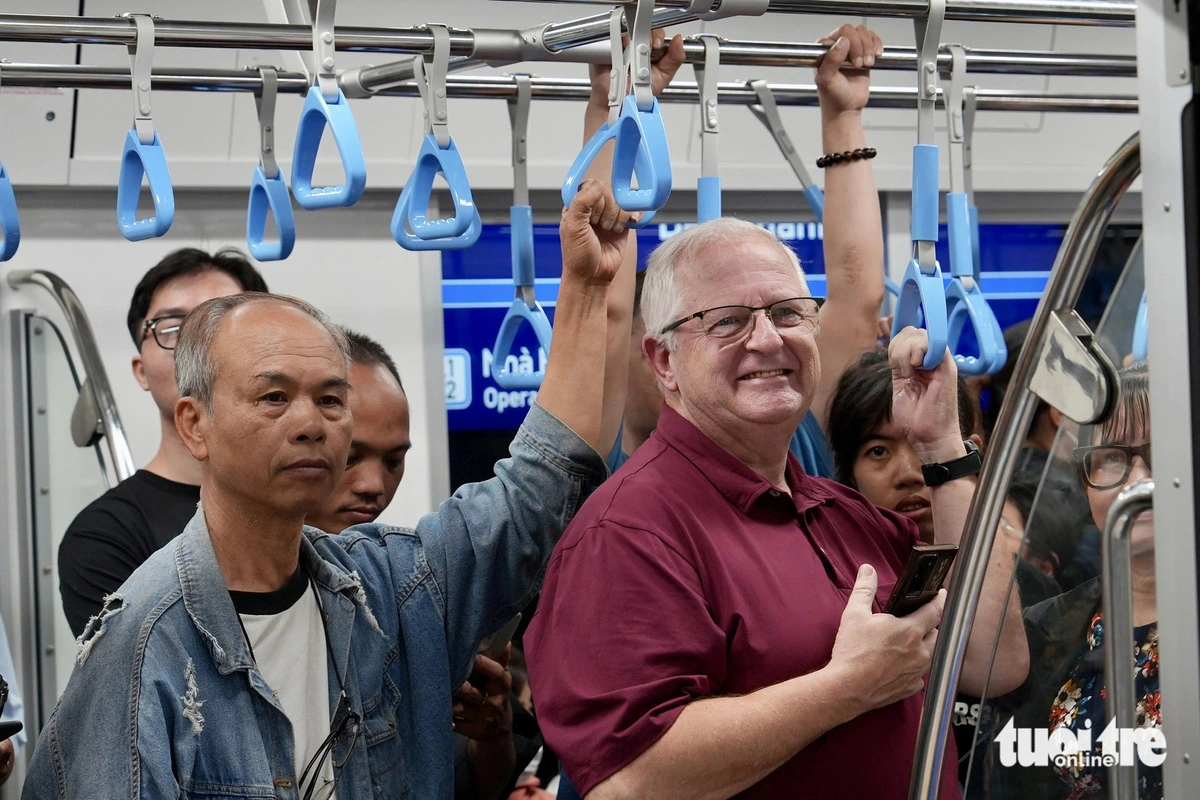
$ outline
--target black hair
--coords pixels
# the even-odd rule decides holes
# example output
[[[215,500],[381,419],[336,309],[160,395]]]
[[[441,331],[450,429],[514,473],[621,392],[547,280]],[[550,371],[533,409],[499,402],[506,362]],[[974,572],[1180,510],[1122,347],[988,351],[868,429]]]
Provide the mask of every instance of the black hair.
[[[166,256],[143,276],[134,291],[127,316],[127,326],[135,346],[140,347],[144,337],[143,325],[149,312],[153,297],[158,288],[167,282],[180,277],[197,274],[213,270],[225,273],[238,282],[243,291],[269,292],[264,278],[250,263],[242,252],[232,247],[222,248],[212,255],[200,249],[190,247],[176,250]]]
[[[1037,476],[1014,476],[1010,484],[1007,497],[1018,508],[1025,531],[1025,544],[1029,555],[1052,564],[1055,578],[1075,560],[1080,538],[1080,520],[1072,513],[1075,506],[1071,498],[1073,488],[1051,474],[1042,481],[1040,495]]]
[[[396,380],[403,393],[404,389],[398,369],[394,361],[382,345],[364,334],[352,330],[340,325],[350,343],[350,356],[352,362],[368,366],[383,365]]]
[[[842,374],[831,402],[827,426],[827,431],[835,463],[835,478],[844,485],[854,486],[853,471],[859,448],[884,421],[891,419],[892,405],[892,378],[886,349],[878,349],[865,354]],[[964,381],[958,378],[958,411],[961,435],[965,439],[975,432],[976,418],[974,407]]]
[[[1014,371],[1017,359],[1027,339],[1032,319],[1026,319],[1011,326],[1004,330],[1004,339],[1007,352],[1007,360],[1002,369],[991,377],[987,382],[988,402],[982,410],[982,423],[985,434],[989,440],[993,434],[1002,404]],[[1045,401],[1038,399],[1035,414],[1035,419],[1048,411],[1050,407]]]

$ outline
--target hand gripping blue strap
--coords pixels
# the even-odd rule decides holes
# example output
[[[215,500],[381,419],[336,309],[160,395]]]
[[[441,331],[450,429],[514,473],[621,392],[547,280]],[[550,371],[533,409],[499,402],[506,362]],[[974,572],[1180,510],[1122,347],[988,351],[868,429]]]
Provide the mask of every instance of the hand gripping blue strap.
[[[895,312],[892,333],[893,339],[905,326],[924,327],[929,334],[929,345],[921,369],[930,370],[936,368],[944,356],[947,346],[947,328],[945,291],[940,268],[932,275],[923,274],[918,260],[912,259],[902,282]]]
[[[544,372],[518,372],[509,370],[507,364],[517,332],[526,320],[533,329],[540,346],[548,353],[551,345],[552,329],[543,308],[537,303],[534,292],[534,276],[532,210],[531,206],[513,206],[510,211],[511,227],[511,248],[516,296],[501,325],[493,349],[493,369],[492,374],[500,387],[511,390],[539,389],[544,376]]]
[[[1136,362],[1147,359],[1148,347],[1148,312],[1147,293],[1143,291],[1135,318],[1132,343],[1132,354]]]
[[[0,261],[6,261],[12,258],[18,248],[20,240],[20,229],[17,209],[14,192],[6,169],[0,164]]]
[[[298,203],[307,210],[353,205],[361,196],[366,186],[366,168],[361,142],[348,102],[340,89],[335,100],[327,102],[318,86],[309,88],[297,130],[292,165],[292,191]],[[344,184],[327,187],[312,187],[312,181],[320,140],[327,124],[331,132],[341,158],[345,179]]]
[[[118,184],[117,217],[121,233],[130,241],[138,241],[164,235],[172,225],[175,209],[173,190],[165,156],[158,133],[154,133],[153,141],[146,145],[139,141],[136,128],[127,133]],[[146,177],[155,208],[155,215],[142,219],[137,219],[137,209],[143,173]]]
[[[280,171],[272,178],[266,178],[263,167],[259,165],[255,170],[249,197],[247,227],[247,242],[250,253],[259,261],[283,260],[289,256],[295,243],[295,221],[288,189]],[[273,215],[280,240],[274,242],[264,242],[268,209]]]
[[[706,176],[698,178],[697,185],[697,218],[700,223],[718,219],[722,216],[721,191],[720,178],[716,176]]]
[[[414,171],[406,184],[396,205],[391,224],[391,232],[397,243],[409,250],[463,249],[475,243],[481,230],[481,221],[474,203],[469,183],[460,154],[452,139],[446,148],[439,147],[433,134],[427,134],[424,139]],[[434,181],[439,172],[445,177],[455,209],[455,216],[438,220],[428,220],[427,215]]]

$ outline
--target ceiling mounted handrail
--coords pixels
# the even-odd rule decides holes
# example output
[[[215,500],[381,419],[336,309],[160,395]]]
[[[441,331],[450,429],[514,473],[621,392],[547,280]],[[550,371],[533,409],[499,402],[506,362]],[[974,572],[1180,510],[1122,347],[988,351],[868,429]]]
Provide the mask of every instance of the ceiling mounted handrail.
[[[86,312],[79,298],[64,280],[52,272],[41,270],[15,270],[6,277],[13,290],[27,285],[40,287],[51,295],[65,316],[86,376],[82,391],[90,392],[93,405],[100,417],[98,421],[117,479],[122,481],[133,475],[136,469],[99,349]]]
[[[1137,95],[1052,93],[1020,90],[979,89],[975,91],[979,111],[1017,111],[1085,113],[1138,113]],[[3,78],[6,86],[36,88],[130,90],[130,71],[124,67],[15,63],[4,65]],[[154,91],[218,91],[256,93],[262,90],[262,80],[255,71],[214,69],[163,68],[153,71]],[[517,84],[512,76],[449,76],[446,82],[448,95],[457,98],[516,98]],[[534,100],[587,100],[590,96],[590,83],[586,78],[532,78],[530,91]],[[779,106],[819,106],[816,85],[772,83],[770,87]],[[870,107],[910,109],[916,106],[915,87],[872,87]],[[720,105],[753,105],[761,102],[753,89],[743,81],[730,81],[717,84]],[[699,93],[695,82],[675,81],[657,97],[661,103],[699,103]],[[278,91],[285,94],[306,94],[311,83],[299,72],[279,72]],[[380,96],[419,97],[418,87],[409,83],[378,92]],[[938,104],[943,103],[939,89]]]

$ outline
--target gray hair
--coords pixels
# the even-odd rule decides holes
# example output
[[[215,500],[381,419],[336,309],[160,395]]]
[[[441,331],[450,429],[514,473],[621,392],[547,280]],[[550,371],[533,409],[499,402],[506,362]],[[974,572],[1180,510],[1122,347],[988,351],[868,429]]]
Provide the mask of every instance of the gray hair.
[[[795,268],[801,280],[806,280],[798,259],[793,250],[782,243],[775,234],[753,223],[732,217],[722,217],[690,228],[671,237],[657,247],[649,256],[641,295],[641,315],[647,332],[669,350],[674,350],[677,343],[675,331],[660,335],[661,330],[687,313],[682,307],[682,293],[676,282],[676,271],[681,264],[690,263],[706,247],[731,243],[757,236],[777,245]]]
[[[269,302],[297,309],[319,322],[331,336],[349,367],[351,347],[345,333],[316,307],[295,297],[257,292],[245,292],[209,300],[196,307],[186,318],[181,329],[175,353],[175,377],[180,397],[193,397],[202,402],[211,415],[214,383],[217,369],[212,357],[212,346],[221,323],[229,312],[240,306],[256,302]]]

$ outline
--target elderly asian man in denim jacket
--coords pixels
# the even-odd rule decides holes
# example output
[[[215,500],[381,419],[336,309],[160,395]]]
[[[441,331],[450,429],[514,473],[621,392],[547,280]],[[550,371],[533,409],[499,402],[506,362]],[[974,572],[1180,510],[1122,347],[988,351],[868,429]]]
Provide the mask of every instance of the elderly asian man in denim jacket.
[[[335,537],[301,524],[337,484],[351,439],[345,338],[315,308],[292,298],[247,294],[209,301],[187,318],[176,359],[180,395],[175,421],[188,448],[205,465],[200,510],[180,537],[138,569],[82,635],[75,672],[37,743],[22,797],[102,800],[108,798],[449,798],[453,788],[451,694],[467,676],[478,642],[531,600],[553,545],[584,498],[605,476],[600,429],[608,286],[622,260],[629,216],[618,209],[605,185],[586,182],[561,221],[564,267],[549,365],[535,404],[491,481],[464,488],[411,530],[368,523]]]

